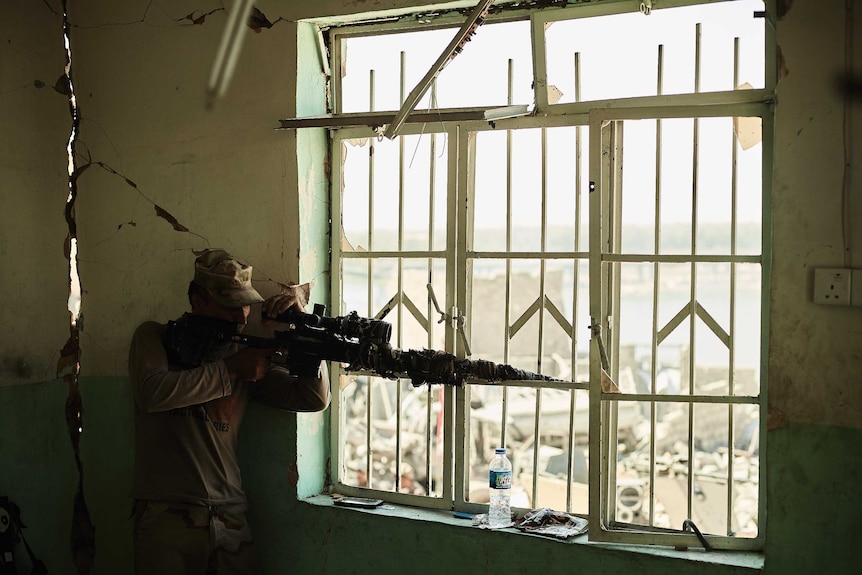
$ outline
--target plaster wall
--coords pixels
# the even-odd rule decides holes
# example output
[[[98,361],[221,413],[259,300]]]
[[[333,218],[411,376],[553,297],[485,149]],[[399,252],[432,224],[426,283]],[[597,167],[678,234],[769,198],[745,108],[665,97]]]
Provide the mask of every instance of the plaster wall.
[[[862,427],[862,307],[834,307],[812,304],[814,268],[821,267],[862,267],[862,175],[862,98],[858,92],[846,112],[840,88],[845,62],[845,16],[843,4],[793,1],[778,23],[778,40],[785,70],[777,89],[773,207],[773,277],[771,288],[769,379],[769,408],[774,427],[786,421]],[[856,5],[850,51],[857,79],[862,58],[862,11]],[[845,176],[850,180],[847,188],[843,189]]]
[[[0,325],[4,325],[0,355],[0,386],[43,381],[54,378],[60,350],[69,336],[69,317],[67,309],[69,286],[68,264],[63,253],[68,229],[63,218],[69,192],[66,147],[72,127],[68,101],[61,81],[65,60],[62,41],[62,18],[50,9],[32,10],[26,2],[13,2],[4,6],[1,22],[0,63],[0,140],[0,245],[0,292],[6,295],[0,309]],[[39,310],[23,317],[22,310]]]

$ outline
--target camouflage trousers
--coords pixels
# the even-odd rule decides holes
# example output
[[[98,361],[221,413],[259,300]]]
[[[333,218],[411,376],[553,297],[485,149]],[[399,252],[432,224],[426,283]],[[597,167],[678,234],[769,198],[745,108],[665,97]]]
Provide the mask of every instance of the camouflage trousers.
[[[257,575],[260,571],[251,533],[246,516],[246,506],[242,504],[210,506],[165,502],[138,500],[135,505],[134,520],[134,539],[135,573],[141,575]]]

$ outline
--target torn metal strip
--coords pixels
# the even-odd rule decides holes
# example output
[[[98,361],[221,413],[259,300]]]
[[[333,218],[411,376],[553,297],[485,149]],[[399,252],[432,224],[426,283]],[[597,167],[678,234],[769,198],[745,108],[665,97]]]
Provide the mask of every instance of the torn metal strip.
[[[385,131],[384,136],[389,139],[395,139],[405,119],[415,108],[419,101],[447,63],[463,50],[463,46],[471,37],[482,23],[490,7],[494,0],[480,0],[470,15],[447,47],[440,55],[436,61],[407,97],[395,118]]]

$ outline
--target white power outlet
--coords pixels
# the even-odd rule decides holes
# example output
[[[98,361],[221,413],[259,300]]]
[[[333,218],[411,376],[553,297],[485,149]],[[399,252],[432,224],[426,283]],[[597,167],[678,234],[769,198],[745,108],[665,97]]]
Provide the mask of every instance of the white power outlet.
[[[817,304],[834,305],[851,305],[851,286],[852,270],[839,268],[815,268],[813,301]]]

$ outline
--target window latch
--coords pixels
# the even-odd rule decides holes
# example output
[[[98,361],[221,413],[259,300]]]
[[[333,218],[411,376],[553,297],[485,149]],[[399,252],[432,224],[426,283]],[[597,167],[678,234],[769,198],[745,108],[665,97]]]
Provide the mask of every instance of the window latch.
[[[602,326],[591,317],[591,325],[587,327],[591,330],[591,337],[596,340],[599,352],[602,367],[600,384],[603,393],[620,393],[620,390],[616,383],[610,375],[610,366],[608,357],[602,336]]]
[[[604,345],[602,335],[602,326],[593,319],[591,317],[591,325],[587,327],[591,330],[591,337],[596,340],[598,347],[602,368],[603,370],[608,371],[610,370],[609,361],[605,346]]]
[[[457,330],[461,338],[465,352],[468,357],[472,355],[471,349],[467,340],[465,328],[466,322],[466,318],[461,314],[456,306],[452,306],[451,313],[448,314],[442,311],[437,300],[433,287],[431,283],[426,284],[430,299],[440,317],[437,323],[449,322],[449,324],[452,328]]]

